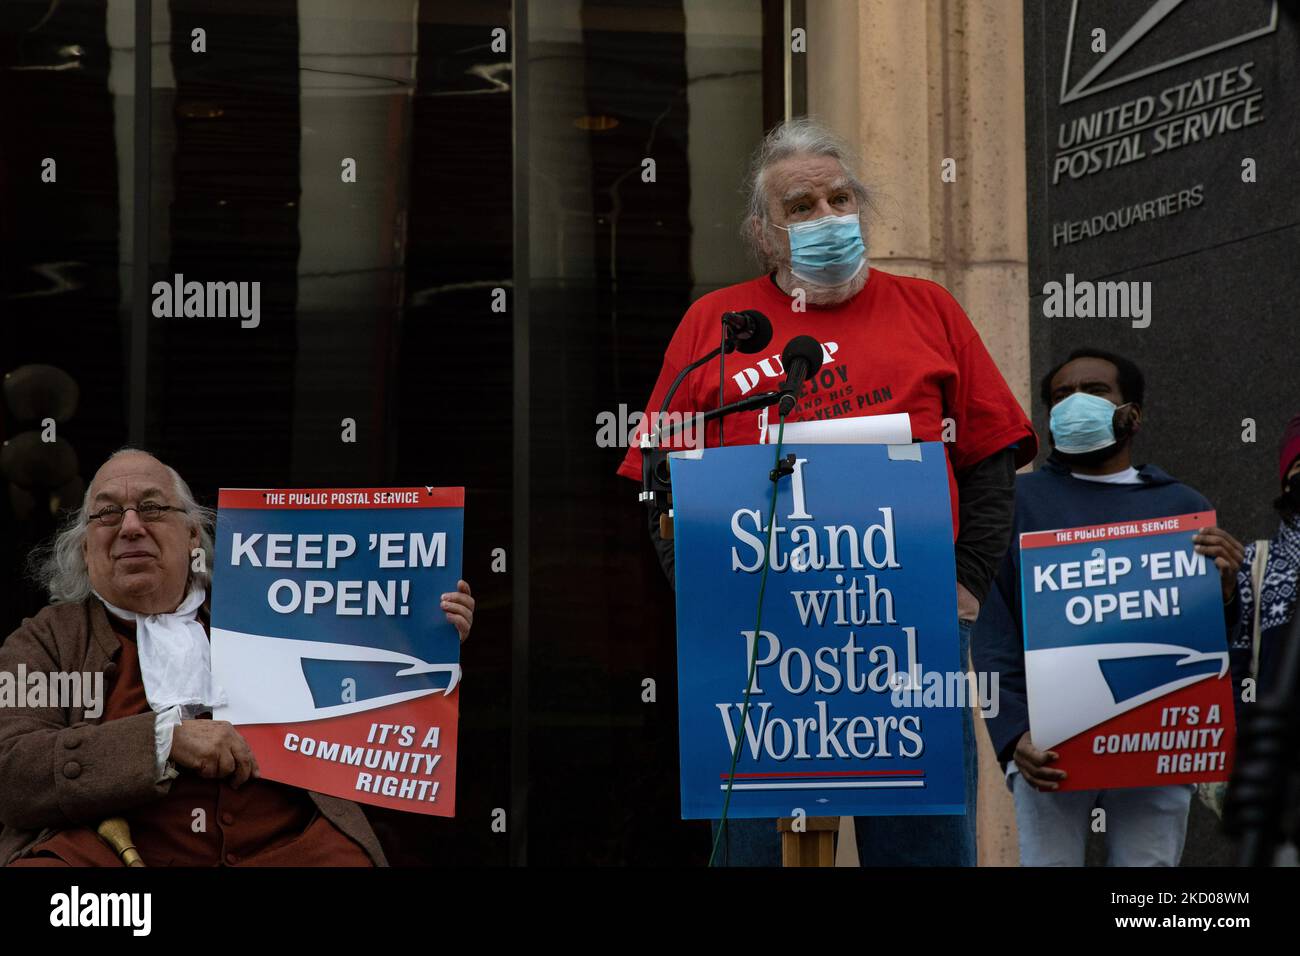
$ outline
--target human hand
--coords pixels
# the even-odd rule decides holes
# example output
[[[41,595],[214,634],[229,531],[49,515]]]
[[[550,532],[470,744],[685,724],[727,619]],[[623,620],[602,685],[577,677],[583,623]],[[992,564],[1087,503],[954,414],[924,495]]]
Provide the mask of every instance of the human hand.
[[[1237,572],[1244,562],[1244,546],[1226,531],[1216,526],[1199,530],[1193,537],[1195,551],[1213,560],[1220,573],[1223,601],[1230,602],[1237,585]]]
[[[1065,779],[1067,775],[1064,771],[1046,766],[1051,762],[1057,760],[1059,755],[1052,751],[1039,751],[1033,745],[1029,732],[1025,732],[1018,741],[1014,754],[1014,762],[1028,783],[1041,790],[1059,790],[1059,781]]]
[[[260,776],[256,759],[246,741],[228,721],[190,719],[181,721],[173,732],[170,759],[180,766],[198,771],[204,779],[222,779],[232,776],[231,785],[235,790],[252,777]]]
[[[472,625],[475,601],[471,594],[470,587],[464,580],[459,580],[457,584],[458,592],[444,593],[441,597],[441,608],[446,614],[446,619],[456,627],[462,643],[466,640]]]

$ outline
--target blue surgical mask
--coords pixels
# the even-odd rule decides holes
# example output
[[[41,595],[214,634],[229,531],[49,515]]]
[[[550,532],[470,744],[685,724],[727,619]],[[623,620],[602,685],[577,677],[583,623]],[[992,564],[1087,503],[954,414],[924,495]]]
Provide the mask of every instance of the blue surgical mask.
[[[789,227],[777,227],[788,230],[791,253],[791,271],[796,278],[820,286],[834,286],[842,284],[855,277],[866,264],[865,249],[857,214],[840,216],[827,216],[813,221],[797,223]]]
[[[1083,454],[1103,449],[1115,444],[1118,440],[1114,427],[1114,418],[1119,406],[1102,397],[1082,392],[1075,392],[1053,406],[1050,415],[1050,427],[1055,449],[1067,454]]]

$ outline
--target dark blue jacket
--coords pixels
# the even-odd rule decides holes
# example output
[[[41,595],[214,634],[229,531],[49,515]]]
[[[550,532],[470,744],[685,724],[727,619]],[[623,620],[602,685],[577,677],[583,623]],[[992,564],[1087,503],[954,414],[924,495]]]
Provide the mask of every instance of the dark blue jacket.
[[[1002,562],[971,635],[972,664],[977,672],[999,673],[998,716],[985,719],[997,757],[1004,765],[1012,758],[1017,741],[1029,728],[1024,668],[1024,643],[1021,618],[1019,534],[1027,532],[1169,516],[1211,510],[1212,506],[1204,496],[1151,465],[1139,467],[1140,484],[1111,484],[1074,478],[1064,466],[1050,457],[1035,472],[1017,477],[1012,543]]]

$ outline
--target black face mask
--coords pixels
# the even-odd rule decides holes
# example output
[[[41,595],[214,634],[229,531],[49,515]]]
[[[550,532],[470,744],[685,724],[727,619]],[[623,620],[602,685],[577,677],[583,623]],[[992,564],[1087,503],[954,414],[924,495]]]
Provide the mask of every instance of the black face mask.
[[[1292,478],[1287,490],[1283,493],[1282,497],[1290,506],[1293,511],[1300,512],[1300,474]]]

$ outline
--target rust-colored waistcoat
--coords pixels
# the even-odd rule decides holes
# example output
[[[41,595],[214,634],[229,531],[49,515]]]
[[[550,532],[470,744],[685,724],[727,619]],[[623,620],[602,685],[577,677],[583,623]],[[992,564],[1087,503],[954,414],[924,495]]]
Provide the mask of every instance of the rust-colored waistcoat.
[[[235,791],[226,781],[206,780],[193,771],[183,770],[165,797],[126,814],[133,840],[147,866],[372,866],[365,851],[320,814],[304,790],[254,778]],[[149,710],[134,637],[136,624],[108,615],[122,648],[106,694],[104,721],[142,714]],[[121,861],[89,828],[63,830],[33,848],[30,855],[10,865],[121,866]]]

